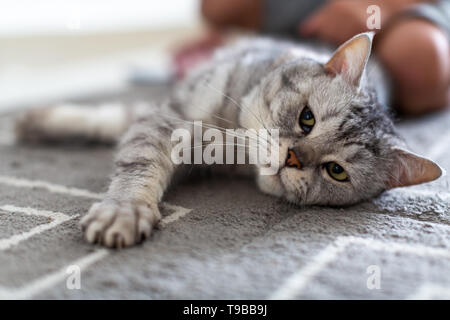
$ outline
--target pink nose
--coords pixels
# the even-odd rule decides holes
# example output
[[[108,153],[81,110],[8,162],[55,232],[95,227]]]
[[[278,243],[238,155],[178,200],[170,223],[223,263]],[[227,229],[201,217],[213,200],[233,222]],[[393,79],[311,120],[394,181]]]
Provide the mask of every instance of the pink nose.
[[[295,167],[299,169],[303,168],[302,167],[301,163],[293,150],[288,150],[288,155],[286,161],[286,166],[291,167]]]

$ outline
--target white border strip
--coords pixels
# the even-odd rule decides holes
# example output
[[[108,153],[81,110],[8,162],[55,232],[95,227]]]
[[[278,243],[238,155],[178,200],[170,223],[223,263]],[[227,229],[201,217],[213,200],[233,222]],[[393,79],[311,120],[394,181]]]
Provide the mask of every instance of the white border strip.
[[[31,208],[26,208],[18,207],[10,205],[3,205],[5,206],[0,206],[0,210],[14,213],[16,212],[29,215],[42,216],[53,220],[48,223],[39,225],[35,227],[28,231],[20,233],[4,239],[0,239],[0,251],[7,250],[14,246],[18,245],[19,243],[28,239],[47,230],[51,229],[65,222],[78,217],[79,215],[68,216],[68,215],[62,213],[49,211],[45,210],[39,210]]]
[[[63,213],[50,211],[46,210],[36,209],[28,207],[19,207],[12,205],[2,205],[4,206],[0,206],[0,210],[13,213],[19,213],[29,215],[41,216],[55,220],[59,219],[63,219],[68,217],[69,216]]]
[[[160,204],[161,207],[167,209],[175,211],[171,214],[163,218],[162,219],[159,223],[159,227],[164,227],[174,222],[183,217],[187,214],[193,210],[179,206],[173,205],[166,202],[164,202]]]
[[[49,192],[53,193],[64,194],[77,197],[82,197],[96,199],[102,199],[102,194],[92,192],[87,190],[69,187],[61,185],[55,184],[49,182],[37,180],[31,180],[20,178],[10,177],[4,176],[0,176],[0,184],[3,184],[16,187],[33,188],[45,189]]]

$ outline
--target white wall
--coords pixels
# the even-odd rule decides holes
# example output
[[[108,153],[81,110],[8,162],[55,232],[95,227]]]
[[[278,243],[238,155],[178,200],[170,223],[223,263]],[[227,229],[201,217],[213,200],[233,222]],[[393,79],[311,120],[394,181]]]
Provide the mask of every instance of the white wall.
[[[199,14],[198,5],[198,0],[0,0],[0,36],[10,36],[40,34],[61,34],[70,33],[109,32],[131,30],[166,28],[189,26],[198,21]]]
[[[170,74],[171,70],[170,50],[197,36],[202,29],[199,17],[198,0],[23,0],[0,0],[0,114],[22,107],[32,107],[76,97],[94,94],[98,92],[117,91],[127,87],[130,74],[133,69],[145,70],[157,78],[162,79]]]

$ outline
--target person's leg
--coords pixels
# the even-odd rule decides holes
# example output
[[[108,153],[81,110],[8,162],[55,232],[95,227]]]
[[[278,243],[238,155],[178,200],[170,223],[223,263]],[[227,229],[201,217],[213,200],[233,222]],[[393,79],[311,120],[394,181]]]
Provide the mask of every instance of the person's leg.
[[[396,107],[405,114],[412,115],[418,115],[428,112],[438,110],[450,105],[450,45],[445,33],[429,21],[418,19],[405,19],[395,24],[381,34],[376,46],[376,52],[393,77],[395,88]]]
[[[262,0],[206,0],[202,0],[201,8],[202,14],[206,21],[217,27],[232,26],[236,26],[255,30],[260,29],[262,21]]]

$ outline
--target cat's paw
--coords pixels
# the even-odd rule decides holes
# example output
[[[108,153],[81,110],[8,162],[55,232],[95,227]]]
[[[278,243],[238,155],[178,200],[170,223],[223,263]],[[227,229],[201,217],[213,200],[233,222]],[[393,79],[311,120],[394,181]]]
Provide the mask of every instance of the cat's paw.
[[[129,202],[104,201],[93,204],[87,215],[81,220],[81,224],[86,240],[91,243],[98,243],[113,248],[118,248],[127,247],[142,242],[145,238],[149,237],[153,228],[159,221],[161,217],[157,205],[151,207],[142,203],[136,204]]]

